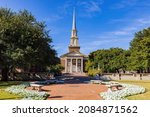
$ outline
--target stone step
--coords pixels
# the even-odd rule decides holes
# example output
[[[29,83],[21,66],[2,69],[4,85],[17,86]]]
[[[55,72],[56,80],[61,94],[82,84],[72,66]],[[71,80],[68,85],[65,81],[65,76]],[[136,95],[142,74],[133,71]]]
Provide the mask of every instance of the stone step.
[[[85,73],[70,73],[70,75],[75,76],[87,76],[87,74]]]

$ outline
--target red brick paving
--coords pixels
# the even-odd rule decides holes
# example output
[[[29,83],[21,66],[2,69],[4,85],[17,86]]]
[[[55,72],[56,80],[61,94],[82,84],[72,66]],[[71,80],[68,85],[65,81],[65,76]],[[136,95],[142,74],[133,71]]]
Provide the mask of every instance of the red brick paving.
[[[55,84],[53,85],[45,86],[41,89],[48,91],[50,93],[50,97],[46,98],[49,100],[99,100],[103,98],[101,97],[100,97],[99,93],[102,92],[106,91],[107,89],[104,85],[96,84]]]
[[[84,81],[87,80],[89,81],[90,79],[88,77],[84,77],[80,76],[81,77],[70,77],[68,81],[67,79],[64,84],[53,84],[47,85],[43,87],[42,86],[42,90],[47,92],[51,95],[46,99],[51,100],[102,100],[102,97],[99,96],[100,92],[104,92],[108,89],[107,88],[105,85],[95,84],[85,84]],[[27,88],[31,90],[31,87],[29,87]]]

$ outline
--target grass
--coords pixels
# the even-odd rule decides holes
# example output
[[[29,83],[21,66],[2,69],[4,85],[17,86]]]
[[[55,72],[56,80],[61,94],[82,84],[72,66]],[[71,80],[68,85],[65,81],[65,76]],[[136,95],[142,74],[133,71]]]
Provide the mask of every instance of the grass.
[[[133,80],[135,81],[131,80],[123,80],[121,81],[117,81],[119,82],[128,84],[132,84],[142,86],[146,88],[146,92],[142,94],[135,95],[127,97],[127,99],[132,100],[150,100],[150,81],[139,81]]]
[[[120,80],[122,81],[117,81],[119,82],[129,84],[133,84],[145,87],[146,88],[146,92],[143,94],[136,95],[127,97],[127,99],[132,100],[150,100],[150,81],[139,81],[133,80],[135,81],[131,80]],[[14,100],[21,99],[22,97],[18,95],[11,94],[3,90],[6,88],[13,85],[17,85],[23,82],[13,81],[9,81],[7,82],[0,82],[0,100]]]
[[[0,82],[0,100],[15,100],[23,98],[22,97],[18,95],[13,94],[9,94],[11,93],[5,91],[6,88],[13,85],[17,85],[21,83],[22,82],[14,81],[9,81],[7,82]]]

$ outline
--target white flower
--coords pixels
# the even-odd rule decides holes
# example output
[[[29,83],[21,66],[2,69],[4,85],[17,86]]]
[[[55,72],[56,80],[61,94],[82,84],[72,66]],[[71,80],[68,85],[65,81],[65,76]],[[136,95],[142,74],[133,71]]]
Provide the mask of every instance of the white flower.
[[[10,93],[16,94],[20,95],[24,97],[23,100],[41,100],[45,99],[50,95],[46,92],[41,92],[30,90],[26,90],[25,88],[29,86],[29,83],[25,83],[20,85],[16,85],[6,88],[8,89],[4,89]]]
[[[99,94],[106,100],[122,100],[126,99],[127,95],[128,96],[144,93],[145,92],[145,88],[144,88],[140,86],[127,84],[121,84],[124,88],[122,90],[118,90],[113,92],[103,92]]]

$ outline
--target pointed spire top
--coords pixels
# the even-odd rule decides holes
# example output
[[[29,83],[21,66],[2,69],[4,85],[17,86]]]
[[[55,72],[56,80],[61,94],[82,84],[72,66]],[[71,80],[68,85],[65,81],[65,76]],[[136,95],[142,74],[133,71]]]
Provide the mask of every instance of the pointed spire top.
[[[72,28],[71,35],[70,46],[75,47],[79,47],[78,40],[77,32],[76,25],[76,20],[75,7],[73,10],[73,17]]]
[[[75,8],[74,6],[73,13],[73,19],[72,30],[76,30],[76,16],[75,12]]]

